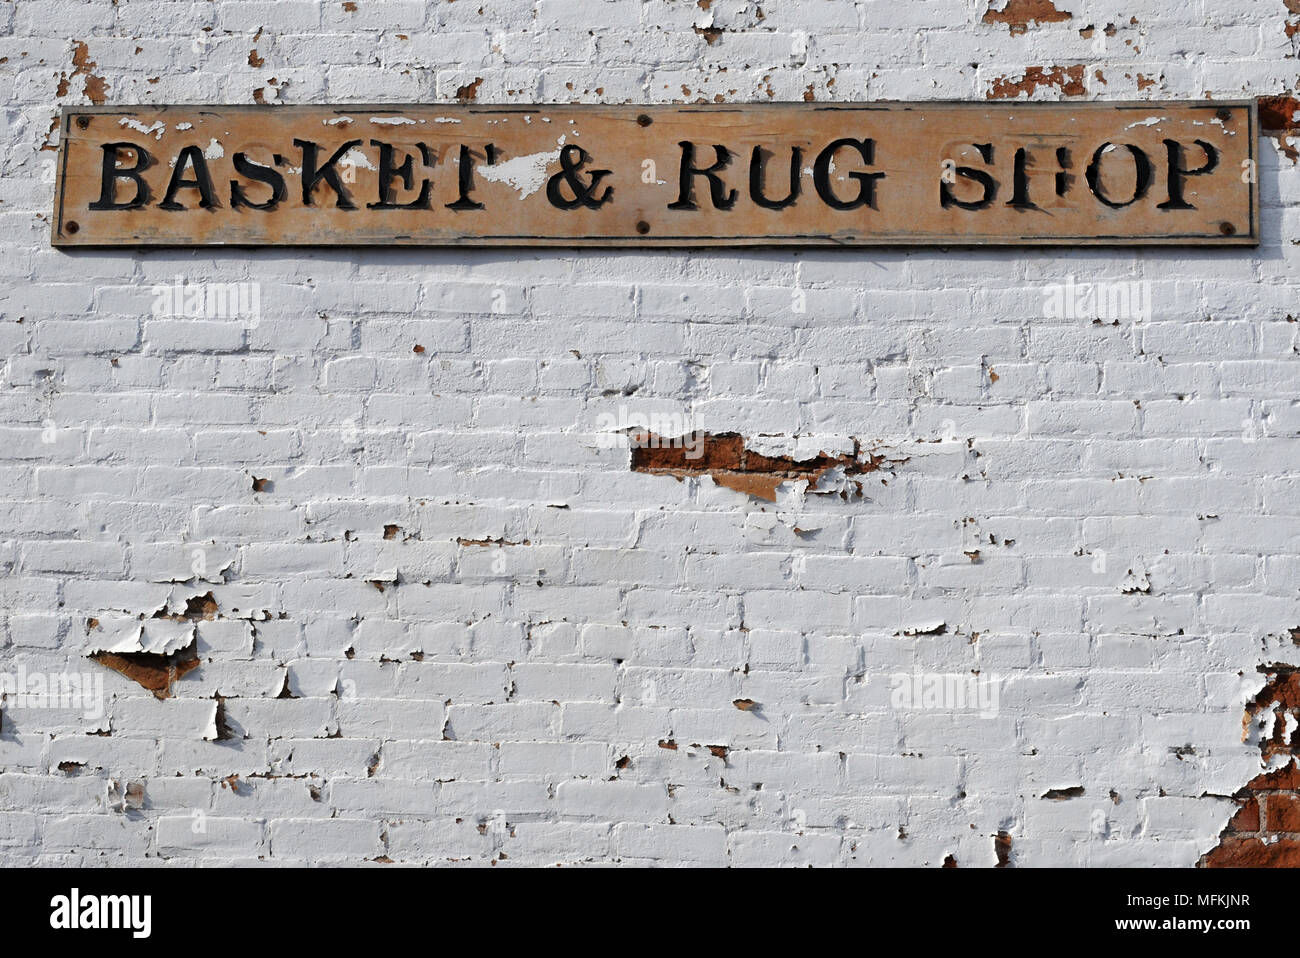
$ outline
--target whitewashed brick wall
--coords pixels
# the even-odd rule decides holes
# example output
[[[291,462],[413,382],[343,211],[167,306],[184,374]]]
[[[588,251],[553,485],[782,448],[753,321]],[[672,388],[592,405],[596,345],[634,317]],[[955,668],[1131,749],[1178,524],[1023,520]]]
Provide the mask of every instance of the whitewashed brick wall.
[[[1300,662],[1300,384],[1294,276],[1300,172],[1268,138],[1260,142],[1264,243],[1255,249],[735,251],[217,250],[54,252],[48,240],[60,104],[450,101],[471,85],[479,102],[976,99],[1030,67],[1083,66],[1084,99],[1242,97],[1290,92],[1300,73],[1283,0],[1056,0],[1072,18],[1018,29],[983,21],[987,0],[470,0],[415,2],[4,0],[0,4],[0,414],[0,671],[102,676],[105,715],[0,704],[0,864],[114,864],[162,861],[769,864],[992,866],[999,832],[1012,865],[1192,864],[1213,846],[1261,755],[1241,721],[1265,663]],[[687,414],[700,430],[740,433],[762,448],[836,452],[855,438],[897,460],[849,500],[787,487],[773,505],[711,482],[632,473],[627,449],[597,427],[602,415]],[[85,656],[142,624],[148,634],[197,643],[202,662],[165,701]],[[1150,283],[1150,314],[1101,322],[1045,316],[1045,288],[1071,279]],[[256,283],[260,315],[205,319],[156,315],[153,286]],[[998,691],[994,710],[898,707],[896,677],[972,673]],[[214,618],[182,617],[188,600],[212,592]]]

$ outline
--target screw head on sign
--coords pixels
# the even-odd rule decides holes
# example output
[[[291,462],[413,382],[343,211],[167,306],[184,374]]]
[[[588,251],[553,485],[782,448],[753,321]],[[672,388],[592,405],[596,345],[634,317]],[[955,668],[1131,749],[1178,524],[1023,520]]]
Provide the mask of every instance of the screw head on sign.
[[[646,127],[652,124],[653,120],[648,114],[640,114],[637,118],[637,122],[639,126]]]
[[[636,229],[639,234],[646,235],[650,230],[650,226],[647,221],[641,220],[636,225]]]

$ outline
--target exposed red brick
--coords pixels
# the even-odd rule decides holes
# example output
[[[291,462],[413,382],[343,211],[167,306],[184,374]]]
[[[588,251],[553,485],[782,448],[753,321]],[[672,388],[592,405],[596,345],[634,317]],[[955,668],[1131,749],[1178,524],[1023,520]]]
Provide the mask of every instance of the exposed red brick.
[[[71,73],[62,73],[55,94],[60,97],[66,95],[70,87],[70,80],[78,76],[85,76],[84,93],[93,104],[99,105],[105,103],[108,84],[104,79],[93,72],[98,64],[89,58],[88,45],[82,41],[74,41],[74,46],[72,60],[73,68]]]
[[[1300,765],[1293,763],[1277,770],[1259,775],[1248,784],[1247,788],[1254,791],[1295,790],[1300,790]]]
[[[1082,96],[1087,92],[1084,83],[1085,68],[1082,64],[1066,67],[1057,66],[1047,67],[1035,66],[1026,68],[1022,78],[1001,77],[995,78],[989,91],[986,95],[986,99],[1013,99],[1023,95],[1030,96],[1040,87],[1056,87],[1067,96]]]
[[[1300,107],[1300,101],[1289,95],[1260,96],[1257,100],[1259,118],[1261,129],[1266,132],[1272,132],[1286,130],[1295,130],[1299,126],[1296,117]]]
[[[785,481],[807,480],[813,486],[832,468],[841,467],[849,477],[875,471],[887,463],[885,456],[871,455],[862,456],[856,448],[854,453],[834,456],[823,453],[803,461],[786,456],[767,456],[746,449],[744,438],[738,434],[699,434],[689,437],[689,441],[661,437],[651,433],[632,434],[631,471],[684,478],[690,476],[711,476],[717,484],[768,501],[775,501],[777,488]]]
[[[121,653],[99,652],[90,655],[91,659],[131,679],[150,691],[160,700],[171,696],[174,682],[201,664],[197,652],[197,640],[192,640],[186,647],[168,655],[153,653]]]
[[[1290,95],[1261,96],[1257,99],[1259,119],[1262,133],[1275,139],[1279,148],[1293,163],[1300,159],[1300,151],[1287,142],[1287,137],[1296,133],[1300,128],[1300,101]],[[1293,32],[1288,28],[1288,36]]]
[[[479,88],[484,81],[483,77],[476,77],[473,82],[458,87],[456,93],[456,97],[458,101],[463,103],[475,100],[478,94]]]
[[[1260,811],[1258,800],[1252,795],[1240,808],[1230,821],[1227,830],[1231,832],[1240,832],[1253,833],[1259,831],[1260,819]]]
[[[1274,832],[1300,833],[1300,795],[1293,792],[1279,792],[1269,794],[1266,799],[1267,807],[1267,831]]]
[[[1012,849],[1012,837],[1007,831],[999,831],[994,839],[994,848],[997,861],[996,868],[1004,868],[1009,866],[1011,849]]]
[[[1007,24],[1011,35],[1020,35],[1026,33],[1031,22],[1036,24],[1069,21],[1072,17],[1071,13],[1057,9],[1051,0],[1007,0],[1002,10],[988,9],[981,20],[987,24]]]
[[[1297,747],[1287,737],[1288,717],[1300,714],[1300,670],[1293,666],[1276,664],[1258,667],[1268,678],[1266,684],[1246,707],[1243,719],[1243,734],[1248,734],[1256,724],[1271,718],[1273,732],[1260,742],[1262,760],[1273,762],[1280,756],[1291,757],[1285,765],[1257,775],[1233,796],[1240,806],[1221,833],[1219,843],[1202,857],[1198,864],[1202,867],[1300,867],[1300,764]]]
[[[1256,838],[1229,837],[1221,841],[1219,845],[1202,859],[1201,866],[1210,868],[1300,868],[1300,840],[1286,839],[1267,844]]]

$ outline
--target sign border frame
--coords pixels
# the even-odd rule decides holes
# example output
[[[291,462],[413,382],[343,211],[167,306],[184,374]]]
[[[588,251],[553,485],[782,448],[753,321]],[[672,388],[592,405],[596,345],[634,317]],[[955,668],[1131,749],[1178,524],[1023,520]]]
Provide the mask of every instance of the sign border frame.
[[[718,103],[595,103],[533,104],[425,103],[237,104],[185,103],[101,105],[63,105],[59,123],[60,135],[50,232],[50,247],[66,252],[81,249],[335,249],[387,247],[409,249],[446,249],[462,246],[483,249],[531,248],[636,250],[889,249],[931,249],[1110,247],[1258,247],[1261,243],[1258,148],[1260,136],[1257,98],[1219,100],[1018,101],[1014,100],[881,100],[861,102],[745,101]],[[1019,110],[1064,109],[1151,110],[1166,106],[1199,109],[1243,108],[1247,110],[1248,156],[1254,169],[1249,196],[1250,231],[1216,238],[1198,234],[1140,237],[1104,235],[1060,237],[991,236],[973,241],[964,238],[945,241],[886,238],[845,242],[823,237],[796,240],[790,237],[746,236],[719,238],[696,236],[537,237],[527,236],[479,236],[441,240],[362,238],[339,242],[260,243],[256,242],[203,243],[146,239],[107,243],[68,240],[63,230],[66,145],[73,118],[80,115],[131,115],[135,112],[168,109],[248,113],[280,110],[285,106],[332,110],[341,114],[364,112],[399,112],[410,108],[492,113],[584,112],[593,109],[671,109],[683,112],[719,113],[775,109],[795,109],[811,111],[952,109],[993,110],[1003,106]]]

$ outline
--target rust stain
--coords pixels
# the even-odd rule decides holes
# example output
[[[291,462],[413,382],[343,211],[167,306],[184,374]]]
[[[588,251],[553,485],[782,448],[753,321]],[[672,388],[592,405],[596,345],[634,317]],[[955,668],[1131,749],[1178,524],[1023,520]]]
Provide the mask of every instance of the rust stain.
[[[987,24],[1004,24],[1008,26],[1011,35],[1021,35],[1027,32],[1030,23],[1040,24],[1054,22],[1063,22],[1072,19],[1071,13],[1057,9],[1051,0],[1007,0],[1002,10],[988,9],[981,20]]]
[[[259,55],[257,49],[253,47],[250,51],[248,58],[248,64],[255,68],[259,68],[263,66],[265,62],[265,58]]]
[[[200,665],[197,649],[197,639],[193,639],[186,647],[166,655],[155,653],[121,653],[99,652],[89,656],[92,660],[125,676],[153,693],[155,697],[161,700],[171,696],[173,683]]]
[[[456,98],[459,102],[464,103],[474,101],[477,97],[480,86],[484,82],[484,78],[477,77],[473,82],[458,87],[456,94]]]
[[[696,26],[692,28],[697,34],[703,37],[707,45],[714,45],[720,38],[723,32],[722,28],[710,26],[711,27],[702,27]]]
[[[884,455],[864,454],[855,446],[855,453],[833,456],[822,453],[802,461],[789,456],[766,456],[747,449],[744,437],[737,433],[699,434],[689,438],[667,439],[651,433],[632,434],[631,471],[655,475],[669,475],[680,480],[688,476],[710,476],[717,484],[754,497],[775,502],[777,489],[783,482],[805,480],[814,488],[826,473],[837,466],[844,469],[846,477],[876,471],[890,461]],[[861,493],[861,482],[855,483],[857,495]]]
[[[1258,670],[1268,678],[1264,687],[1246,707],[1243,717],[1243,740],[1253,726],[1263,727],[1266,720],[1272,718],[1271,733],[1260,741],[1261,759],[1267,763],[1284,760],[1285,764],[1257,776],[1232,796],[1239,807],[1220,835],[1218,844],[1199,859],[1198,866],[1208,868],[1257,867],[1300,867],[1300,744],[1293,744],[1288,729],[1300,716],[1300,667],[1282,664],[1260,665]]]
[[[1084,81],[1085,68],[1082,64],[1066,67],[1058,66],[1044,67],[1038,66],[1028,67],[1021,78],[1015,79],[1009,76],[995,78],[989,91],[986,95],[986,99],[1013,99],[1022,95],[1031,96],[1040,88],[1057,88],[1066,96],[1083,96],[1086,92]]]

